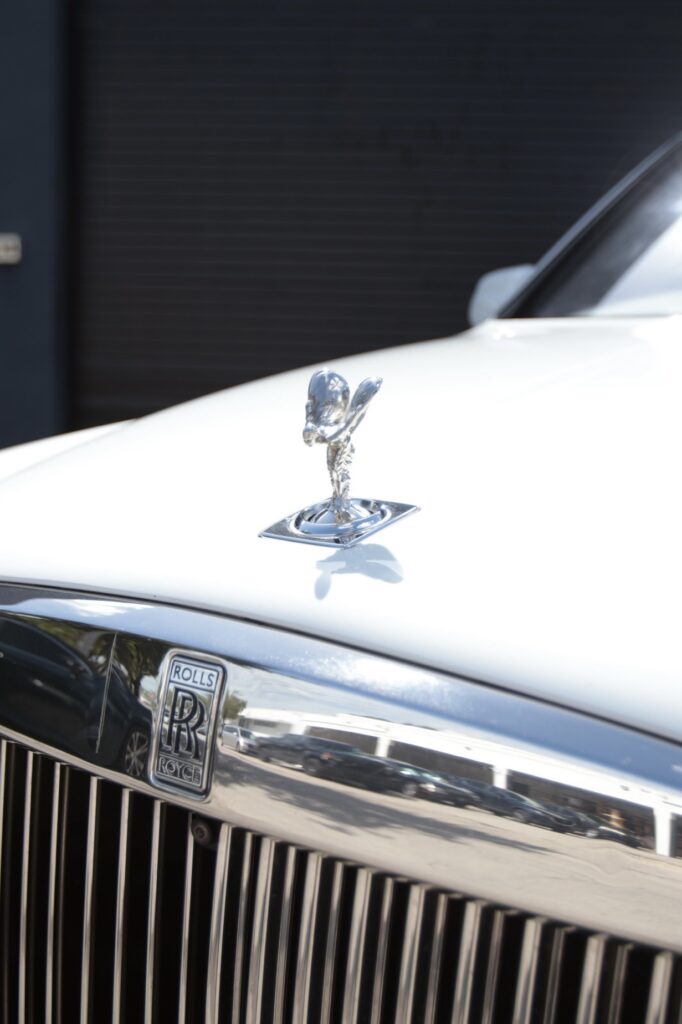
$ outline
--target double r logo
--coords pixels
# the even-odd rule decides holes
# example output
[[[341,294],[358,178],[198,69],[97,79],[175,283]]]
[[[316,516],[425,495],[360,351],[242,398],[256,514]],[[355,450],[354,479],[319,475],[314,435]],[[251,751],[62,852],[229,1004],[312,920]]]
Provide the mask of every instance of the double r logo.
[[[205,709],[203,704],[192,690],[176,686],[174,690],[171,707],[164,740],[162,747],[166,750],[175,754],[185,753],[195,760],[201,760],[197,732],[204,722],[206,715]]]

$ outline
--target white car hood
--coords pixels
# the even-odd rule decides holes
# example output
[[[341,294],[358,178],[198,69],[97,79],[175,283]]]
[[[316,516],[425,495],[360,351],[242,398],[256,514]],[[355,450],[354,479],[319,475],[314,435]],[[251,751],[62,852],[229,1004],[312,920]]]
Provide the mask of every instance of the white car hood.
[[[354,357],[334,363],[354,387],[364,375],[382,375],[385,381],[357,435],[352,491],[355,496],[415,503],[421,510],[346,552],[261,538],[258,531],[330,492],[323,449],[306,449],[300,437],[310,368],[226,391],[129,424],[0,481],[0,577],[153,599],[215,610],[318,635],[503,686],[682,739],[682,591],[680,448],[682,437],[682,320],[584,319],[491,322],[459,337]]]

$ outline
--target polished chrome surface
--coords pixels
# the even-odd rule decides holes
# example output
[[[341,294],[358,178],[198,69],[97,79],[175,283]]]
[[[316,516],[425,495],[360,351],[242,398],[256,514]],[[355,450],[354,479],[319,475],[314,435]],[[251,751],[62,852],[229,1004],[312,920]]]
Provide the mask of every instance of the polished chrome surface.
[[[363,652],[208,613],[31,588],[1,587],[0,592],[0,728],[5,736],[110,783],[122,784],[134,797],[162,797],[151,770],[163,720],[163,690],[173,650],[224,670],[225,680],[216,718],[212,776],[200,803],[191,791],[170,793],[173,804],[243,829],[374,870],[607,934],[672,950],[682,950],[678,908],[682,902],[682,868],[676,831],[682,812],[682,751],[677,744],[534,700]],[[254,1015],[263,997],[250,946],[254,927],[285,951],[296,866],[277,865],[282,912],[272,919],[234,918],[241,935],[234,961]],[[62,780],[62,797],[52,775],[40,783],[39,807],[48,781],[54,825],[46,832],[52,875],[45,891],[59,920],[51,933],[50,958],[59,959],[61,873],[70,836],[63,823],[74,783]],[[126,774],[128,742],[133,735],[149,737],[152,753],[141,773]],[[244,753],[222,742],[224,724],[251,729],[259,741],[255,753]],[[311,936],[295,949],[301,967],[296,1000],[297,1013],[304,1014]],[[243,863],[259,893],[269,875],[258,843]],[[275,1019],[286,1019],[286,981],[278,966],[272,977],[272,1009]],[[315,917],[318,893],[312,862],[306,861],[306,913]],[[116,884],[131,880],[130,850],[117,845]],[[459,962],[458,1000],[467,1003],[466,957]],[[4,836],[13,872],[24,842]],[[181,877],[188,916],[198,881]],[[151,977],[153,973],[155,901],[148,914]],[[122,894],[112,914],[122,928],[126,909]],[[372,966],[372,984],[382,1000],[381,970]],[[411,964],[405,963],[401,983],[409,999]],[[180,914],[178,936],[190,927]],[[151,867],[143,869],[155,895]],[[333,945],[334,929],[319,941]],[[377,957],[386,933],[379,928]]]
[[[324,369],[313,374],[309,384],[303,439],[307,445],[322,444],[327,445],[327,464],[332,486],[332,497],[286,517],[262,532],[261,536],[334,547],[350,547],[416,509],[414,505],[350,497],[350,466],[355,452],[351,437],[366,414],[368,405],[381,386],[382,378],[367,378],[361,382],[351,400],[348,382],[335,371]]]
[[[307,445],[327,444],[327,464],[332,486],[332,496],[328,504],[337,525],[350,524],[352,517],[350,491],[350,467],[354,453],[351,437],[364,417],[369,403],[382,386],[382,378],[367,378],[361,382],[351,400],[349,384],[341,375],[329,369],[324,369],[313,374],[309,383],[306,417],[303,438]]]
[[[262,532],[260,536],[336,548],[349,548],[394,522],[418,510],[416,506],[396,502],[354,498],[352,502],[349,522],[337,524],[327,502],[317,503],[286,517]]]

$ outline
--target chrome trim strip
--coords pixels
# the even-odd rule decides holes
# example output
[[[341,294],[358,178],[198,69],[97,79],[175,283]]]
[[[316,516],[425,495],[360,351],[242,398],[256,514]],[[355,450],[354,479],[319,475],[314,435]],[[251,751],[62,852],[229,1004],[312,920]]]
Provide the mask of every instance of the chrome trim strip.
[[[311,853],[307,858],[299,932],[292,1024],[307,1024],[308,1019],[311,979],[311,971],[315,940],[315,929],[322,862],[321,854]]]
[[[121,799],[116,897],[114,936],[112,1011],[112,1024],[123,1024],[122,1018],[123,974],[124,937],[126,913],[126,896],[128,873],[128,848],[130,836],[130,811],[131,791],[125,788],[121,793]]]
[[[555,931],[553,938],[545,1002],[544,1023],[551,1024],[555,1020],[558,1007],[559,986],[566,936],[576,930],[571,926],[566,927],[558,927]]]
[[[575,1024],[595,1024],[599,995],[599,988],[607,936],[603,935],[592,935],[587,942],[578,1006],[575,1020]]]
[[[149,900],[147,920],[146,963],[144,1017],[145,1024],[153,1024],[155,1013],[155,1003],[157,964],[157,921],[160,896],[158,883],[161,859],[161,839],[164,809],[161,800],[155,800],[153,807],[152,832],[149,871]]]
[[[286,979],[289,962],[290,950],[290,933],[292,906],[296,866],[296,860],[299,855],[295,847],[288,847],[287,854],[281,904],[281,909],[274,994],[273,1024],[285,1024],[285,997]]]
[[[343,1021],[355,1022],[358,1018],[363,970],[364,966],[366,933],[372,875],[370,871],[360,868],[357,872],[349,934],[349,949],[344,994]]]
[[[182,927],[179,985],[178,1024],[186,1024],[187,1018],[188,974],[190,950],[190,930],[192,906],[192,893],[194,858],[194,839],[191,828],[191,821],[188,818],[185,857],[185,868]]]
[[[24,1024],[26,1017],[28,971],[28,959],[29,875],[31,851],[31,831],[34,755],[30,750],[27,754],[23,815],[23,825],[20,902],[19,960],[18,997],[18,1024]]]
[[[257,1024],[261,1021],[264,986],[266,982],[264,975],[265,967],[265,950],[269,927],[272,879],[276,846],[275,841],[266,837],[261,840],[261,844],[254,900],[254,915],[250,947],[249,970],[247,989],[246,1024]]]
[[[206,1018],[207,1024],[218,1024],[220,1009],[220,983],[223,949],[223,931],[227,892],[227,882],[232,836],[232,830],[228,825],[221,825],[219,835],[214,876],[210,931],[209,961],[207,981]],[[238,992],[233,989],[233,998],[238,1000]]]
[[[545,923],[544,919],[536,918],[530,918],[525,922],[514,1007],[512,1020],[514,1024],[530,1024],[532,1012],[540,944]]]
[[[49,861],[46,950],[45,999],[45,1024],[52,1024],[53,1014],[55,959],[55,939],[58,875],[59,832],[60,821],[62,772],[62,766],[56,762],[54,766],[50,831],[50,844]]]
[[[657,955],[654,962],[645,1024],[666,1024],[666,1019],[672,979],[673,965],[673,958],[671,953],[665,952]]]

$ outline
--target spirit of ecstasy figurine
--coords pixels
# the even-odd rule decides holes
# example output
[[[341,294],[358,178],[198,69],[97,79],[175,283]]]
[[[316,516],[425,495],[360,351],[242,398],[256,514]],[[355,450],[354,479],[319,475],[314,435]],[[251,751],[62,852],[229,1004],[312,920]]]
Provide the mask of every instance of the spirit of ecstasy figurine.
[[[365,415],[369,403],[381,388],[382,378],[378,377],[364,379],[358,387],[351,401],[349,385],[345,379],[335,371],[324,369],[314,373],[309,383],[303,439],[307,445],[327,444],[327,463],[332,485],[332,495],[330,506],[338,525],[352,522],[350,495],[350,465],[355,451],[351,437]]]
[[[384,527],[416,510],[414,505],[350,496],[350,467],[354,452],[351,438],[366,413],[369,403],[382,385],[381,377],[367,378],[361,382],[351,400],[349,385],[340,374],[328,368],[314,373],[309,383],[303,439],[308,445],[327,444],[327,463],[332,485],[332,498],[306,507],[284,518],[262,532],[261,536],[318,545],[347,548],[352,546]]]

